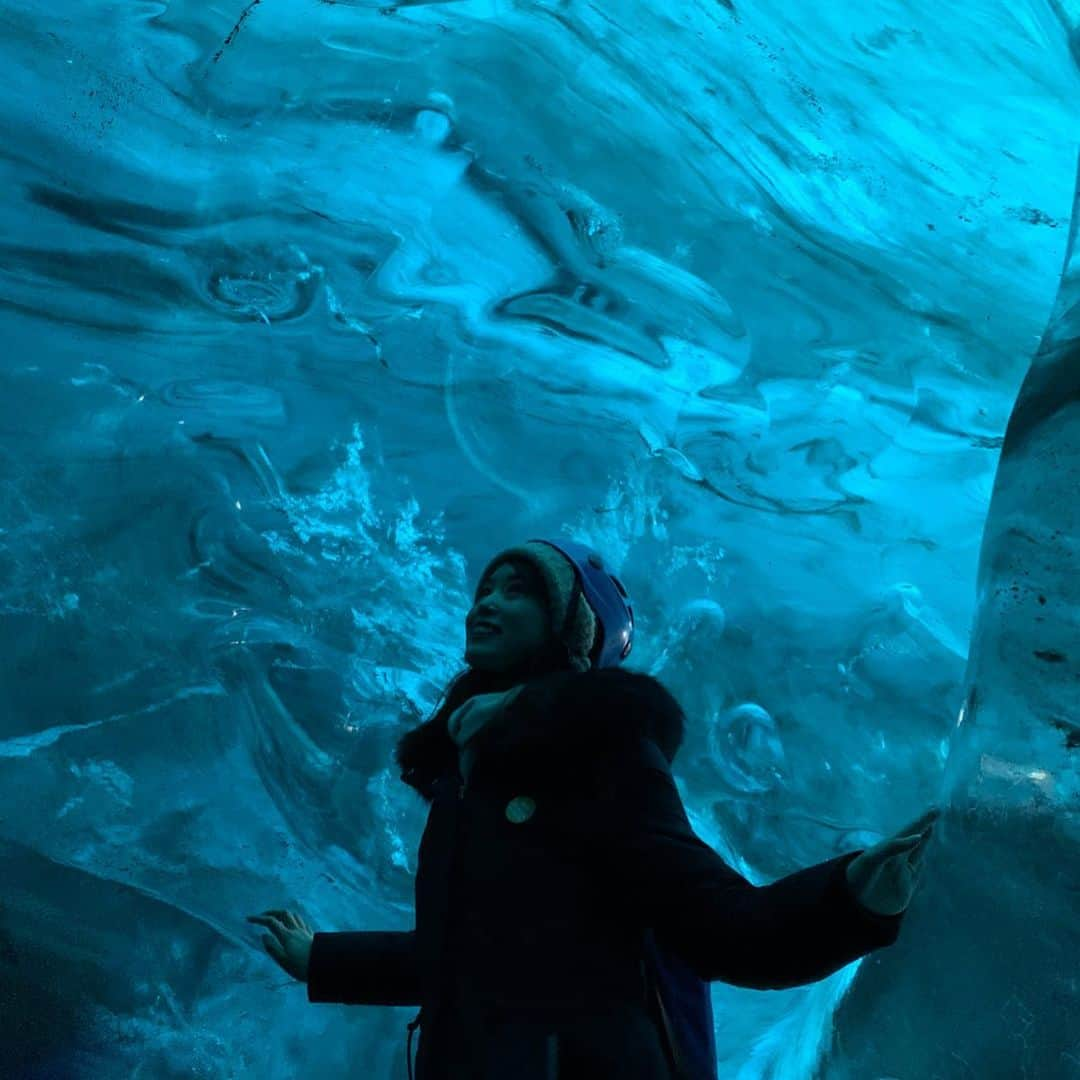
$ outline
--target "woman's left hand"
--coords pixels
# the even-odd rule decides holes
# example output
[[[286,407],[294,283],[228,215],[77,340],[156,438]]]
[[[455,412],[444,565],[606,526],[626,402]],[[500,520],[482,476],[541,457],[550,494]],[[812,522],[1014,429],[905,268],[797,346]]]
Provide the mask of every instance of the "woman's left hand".
[[[896,834],[863,851],[846,867],[846,877],[858,902],[864,907],[878,915],[896,915],[907,908],[920,875],[926,846],[932,834],[933,826],[940,814],[940,809],[935,808],[928,811]]]

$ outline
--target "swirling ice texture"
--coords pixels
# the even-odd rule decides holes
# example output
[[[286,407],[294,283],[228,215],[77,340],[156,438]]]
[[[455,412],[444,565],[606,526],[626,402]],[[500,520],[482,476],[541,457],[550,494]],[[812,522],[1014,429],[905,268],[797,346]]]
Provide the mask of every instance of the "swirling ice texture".
[[[633,592],[638,630],[631,666],[661,675],[691,718],[676,772],[699,833],[751,880],[762,882],[893,832],[943,793],[975,615],[977,558],[1009,415],[1055,304],[1070,226],[1077,150],[1077,9],[1073,0],[1011,4],[543,3],[368,4],[285,1],[51,6],[2,3],[2,117],[0,598],[5,663],[0,741],[0,962],[6,1043],[27,1075],[292,1077],[402,1074],[405,1013],[314,1008],[261,951],[245,913],[293,906],[321,929],[408,929],[422,805],[398,782],[389,757],[397,735],[428,713],[461,661],[464,617],[478,570],[495,549],[534,535],[572,536],[601,548]],[[922,907],[906,939],[853,984],[854,967],[816,986],[769,995],[715,986],[721,1073],[742,1080],[919,1075],[905,1032],[918,1030],[940,1076],[977,1076],[988,1025],[1006,1033],[993,1058],[1014,1076],[1031,1067],[1031,1014],[1076,1002],[1059,962],[1046,994],[1007,976],[1001,950],[950,951],[973,1023],[958,1046],[923,943],[950,941],[939,912],[1007,934],[1021,955],[1047,957],[1068,940],[1069,874],[1017,874],[1003,856],[986,873],[979,911]],[[993,759],[1055,767],[1051,811],[1070,796],[1061,750],[1039,728],[1032,754]],[[1051,914],[1037,942],[1017,916],[1027,908]],[[1075,704],[1075,681],[1060,680],[1053,709]],[[1054,1059],[1064,1077],[1080,1056]]]

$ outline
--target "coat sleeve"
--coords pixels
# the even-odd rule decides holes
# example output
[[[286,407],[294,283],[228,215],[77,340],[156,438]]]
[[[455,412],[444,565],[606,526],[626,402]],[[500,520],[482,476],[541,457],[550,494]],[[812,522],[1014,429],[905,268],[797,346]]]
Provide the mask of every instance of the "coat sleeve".
[[[879,916],[860,905],[846,882],[845,868],[860,852],[854,851],[799,871],[766,886],[754,886],[724,862],[721,857],[694,833],[664,756],[651,740],[643,738],[636,747],[613,763],[594,820],[595,828],[584,829],[590,862],[605,878],[605,891],[633,917],[654,930],[658,942],[684,959],[703,978],[756,989],[782,989],[818,981],[875,949],[895,942],[903,915]]]
[[[376,1005],[420,1005],[421,989],[416,955],[415,932],[350,932],[315,933],[310,954],[307,985],[308,1001]]]

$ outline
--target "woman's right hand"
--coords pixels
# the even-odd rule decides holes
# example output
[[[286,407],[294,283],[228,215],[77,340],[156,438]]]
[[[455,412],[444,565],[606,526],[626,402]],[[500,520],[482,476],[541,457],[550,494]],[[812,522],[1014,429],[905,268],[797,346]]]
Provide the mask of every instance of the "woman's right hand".
[[[314,933],[299,915],[286,910],[270,910],[258,915],[248,915],[247,921],[265,926],[272,931],[272,935],[263,935],[262,942],[269,955],[292,977],[303,982],[307,981],[310,954]]]

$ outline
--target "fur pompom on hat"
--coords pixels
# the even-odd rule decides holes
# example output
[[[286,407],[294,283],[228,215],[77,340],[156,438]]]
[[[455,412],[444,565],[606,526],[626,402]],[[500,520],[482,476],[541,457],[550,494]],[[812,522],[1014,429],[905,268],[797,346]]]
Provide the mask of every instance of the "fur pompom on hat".
[[[480,575],[476,592],[488,576],[502,563],[513,560],[527,562],[537,569],[546,586],[550,624],[557,636],[564,625],[576,578],[575,568],[562,553],[546,543],[530,541],[522,545],[509,548],[493,557]],[[598,622],[583,592],[579,594],[575,616],[562,640],[567,648],[570,667],[580,672],[588,671],[592,666],[593,649],[598,645]]]

